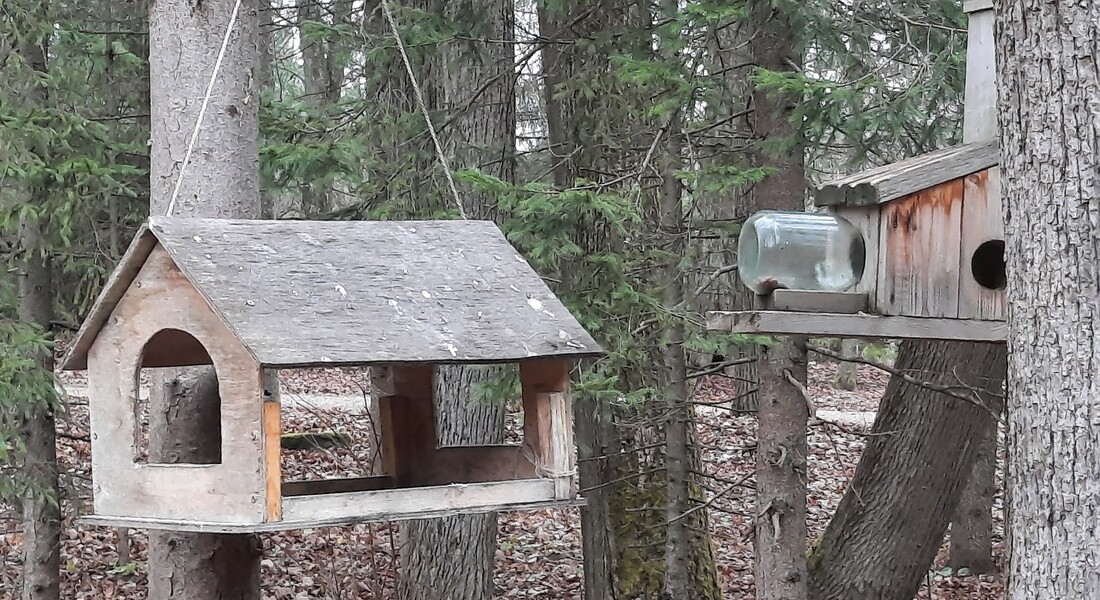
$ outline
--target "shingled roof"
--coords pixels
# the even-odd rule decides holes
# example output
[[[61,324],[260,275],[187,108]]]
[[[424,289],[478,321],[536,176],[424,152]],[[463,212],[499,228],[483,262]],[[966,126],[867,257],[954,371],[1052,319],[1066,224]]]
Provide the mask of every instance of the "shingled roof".
[[[975,173],[997,165],[999,160],[999,146],[997,141],[960,145],[875,168],[819,186],[814,196],[815,204],[819,206],[864,206],[885,203],[936,185]]]
[[[287,367],[408,363],[492,363],[547,356],[592,356],[603,352],[493,223],[484,221],[401,221],[383,222],[259,221],[153,217],[140,231],[88,316],[62,366],[66,369],[86,368],[88,349],[155,246],[160,243],[188,279],[264,367]]]

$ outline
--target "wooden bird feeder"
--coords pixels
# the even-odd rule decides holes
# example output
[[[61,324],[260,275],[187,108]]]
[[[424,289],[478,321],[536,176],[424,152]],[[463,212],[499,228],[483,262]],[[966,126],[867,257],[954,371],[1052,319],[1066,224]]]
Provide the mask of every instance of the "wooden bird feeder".
[[[580,503],[576,484],[569,374],[573,361],[603,352],[492,223],[476,221],[388,222],[318,222],[151,218],[137,235],[82,326],[62,368],[88,370],[92,449],[93,514],[85,519],[94,524],[210,532],[243,533]],[[379,407],[383,476],[284,483],[280,473],[280,407],[278,394],[265,389],[265,369],[370,365]],[[150,464],[139,460],[136,439],[141,368],[214,365],[220,394],[221,461],[217,464]],[[524,445],[438,447],[435,439],[434,365],[519,363],[524,413]]]
[[[743,281],[758,292],[758,310],[709,313],[709,328],[737,333],[792,334],[832,337],[918,338],[952,340],[1001,341],[1005,340],[1005,282],[1004,239],[999,186],[998,147],[995,141],[961,145],[877,168],[819,187],[815,195],[815,204],[828,210],[825,214],[783,213],[753,215],[742,232],[738,259]]]

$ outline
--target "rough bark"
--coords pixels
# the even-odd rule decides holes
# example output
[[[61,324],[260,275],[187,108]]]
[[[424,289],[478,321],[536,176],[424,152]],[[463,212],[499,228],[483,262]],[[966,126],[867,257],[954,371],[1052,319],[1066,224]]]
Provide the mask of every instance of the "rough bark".
[[[25,418],[21,430],[26,449],[24,476],[27,489],[22,500],[24,536],[22,551],[24,568],[22,600],[55,600],[59,599],[61,522],[56,443],[55,417],[52,402],[35,401],[34,408]],[[19,265],[18,317],[48,333],[53,315],[53,289],[52,272],[41,225],[36,217],[21,218],[18,243],[23,257]],[[22,58],[33,71],[44,74],[47,70],[46,49],[42,44],[27,41],[19,50]],[[46,90],[38,84],[27,89],[27,104],[38,104],[46,101]],[[54,365],[53,353],[45,353],[37,358],[41,367],[52,373]],[[42,199],[36,196],[41,190],[29,189],[24,200],[37,205]]]
[[[858,374],[857,363],[841,361],[837,366],[837,372],[833,382],[835,387],[846,390],[855,390],[858,386]],[[840,350],[841,356],[848,359],[859,358],[860,356],[858,339],[842,339],[840,345]]]
[[[512,0],[471,0],[446,3],[444,17],[468,30],[471,38],[483,38],[494,42],[453,40],[438,48],[442,77],[419,79],[420,86],[437,88],[433,95],[440,98],[451,124],[445,132],[453,169],[477,168],[504,181],[515,181],[515,94],[512,67],[513,62],[514,6]],[[411,522],[402,527],[401,567],[397,593],[403,600],[478,600],[492,597],[492,579],[496,545],[497,514],[491,513]],[[501,368],[439,366],[436,387],[437,442],[442,445],[494,444],[503,443],[505,408],[502,400],[479,399],[478,385],[502,374]],[[462,188],[461,200],[469,218],[501,221],[495,196]],[[453,201],[447,194],[445,202],[449,209]]]
[[[807,364],[805,339],[781,339],[770,346],[761,346],[758,361],[759,391],[757,447],[756,452],[756,481],[757,499],[754,528],[754,578],[757,600],[798,600],[807,598],[806,536],[807,461],[808,451],[806,430],[810,407],[790,378],[805,384]]]
[[[950,526],[950,552],[948,565],[954,569],[966,568],[972,574],[991,573],[996,572],[992,554],[993,502],[995,487],[995,472],[997,461],[996,419],[986,419],[985,430],[981,432],[973,467],[962,492]]]
[[[1009,0],[995,3],[997,67],[1001,137],[1002,196],[1005,208],[1010,375],[1008,386],[1007,456],[1009,559],[1008,599],[1044,600],[1100,597],[1100,549],[1095,526],[1100,517],[1100,427],[1100,378],[1097,374],[1100,357],[1100,53],[1100,3]]]
[[[321,10],[321,6],[317,0],[298,0],[297,11],[303,70],[304,100],[307,106],[322,114],[339,100],[342,77],[337,77],[335,60],[328,42],[314,35],[307,35],[306,31],[311,26],[323,25]],[[301,211],[308,218],[326,214],[332,210],[331,193],[325,186],[311,182],[305,182],[301,190]]]
[[[754,551],[755,555],[754,574],[757,598],[761,600],[796,600],[806,598],[806,434],[808,406],[800,391],[789,379],[806,382],[806,354],[804,340],[779,340],[771,347],[760,347],[756,372],[758,383],[758,436],[756,478],[757,497]],[[802,210],[805,203],[805,176],[799,132],[791,121],[797,96],[755,89],[752,96],[754,133],[761,163],[776,170],[755,187],[754,194],[757,208]],[[749,45],[758,67],[774,71],[789,71],[802,65],[790,17],[770,2],[760,2],[753,5],[752,20],[756,31]]]
[[[962,399],[943,394],[891,377],[856,472],[822,538],[816,542],[809,560],[811,600],[862,600],[868,598],[907,600],[913,598],[939,547],[979,447],[978,441],[997,411],[1006,366],[1005,345],[955,342],[913,341],[902,343],[895,367],[921,381],[953,388],[956,392],[991,407],[993,412]]]
[[[261,214],[258,175],[258,78],[254,70],[258,61],[258,0],[246,0],[242,5],[191,161],[183,175],[179,198],[173,212],[175,216],[256,218]],[[150,13],[151,125],[151,213],[166,214],[198,113],[234,4],[233,0],[153,0]],[[257,536],[165,532],[149,534],[149,595],[159,600],[259,600],[260,543]],[[171,369],[158,375],[150,403],[150,461],[199,463],[215,461],[220,454],[220,443],[211,443],[212,419],[220,419],[220,400],[213,368]]]

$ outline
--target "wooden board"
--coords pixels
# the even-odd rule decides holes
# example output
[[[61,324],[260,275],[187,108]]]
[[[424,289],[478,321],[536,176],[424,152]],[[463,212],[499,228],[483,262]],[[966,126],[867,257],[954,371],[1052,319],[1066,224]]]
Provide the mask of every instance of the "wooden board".
[[[957,179],[916,193],[882,207],[878,282],[875,304],[875,314],[954,318],[958,316],[960,270],[960,240],[963,205],[964,181]]]
[[[990,319],[1004,319],[1006,315],[1006,297],[1004,288],[992,289],[980,285],[973,272],[973,257],[984,242],[1004,241],[1004,232],[1000,191],[1000,173],[998,167],[966,177],[962,226],[960,267],[961,271],[959,297],[959,316],[963,318]]]
[[[964,102],[963,139],[965,143],[978,142],[998,139],[996,70],[995,66],[994,15],[991,2],[984,0],[981,4],[968,3],[967,10],[969,14]]]
[[[424,484],[433,477],[432,456],[437,447],[434,410],[434,368],[430,365],[396,365],[371,368],[372,389],[379,406],[382,462],[384,473],[394,477],[396,485],[402,487]]]
[[[435,518],[464,514],[577,507],[585,505],[582,498],[554,500],[554,482],[549,480],[519,480],[521,481],[450,486],[288,498],[284,500],[285,517],[283,521],[271,523],[241,524],[197,520],[132,518],[92,515],[79,519],[82,523],[101,526],[158,529],[211,533],[256,533],[351,525],[375,522]]]
[[[775,311],[738,311],[734,312],[712,312],[707,314],[707,328],[713,330],[749,334],[805,335],[827,337],[887,338],[916,339],[964,340],[995,342],[1005,341],[1008,327],[1004,321],[890,316],[785,312]]]
[[[867,206],[889,202],[997,165],[999,160],[999,146],[996,140],[956,146],[872,169],[822,185],[815,192],[814,199],[816,206]]]
[[[281,368],[339,364],[350,365],[419,363],[480,363],[511,362],[539,356],[594,356],[603,351],[491,221],[266,221],[152,217],[148,228],[263,366]],[[98,329],[90,325],[76,344],[81,347]],[[82,357],[74,356],[72,365],[79,365]],[[126,273],[133,265],[123,264],[120,269]],[[95,315],[109,309],[97,306]],[[108,305],[114,296],[102,298]]]
[[[260,367],[198,294],[190,286],[163,249],[154,248],[106,321],[88,352],[89,397],[92,449],[93,505],[97,515],[167,519],[201,519],[241,523],[258,523],[267,518],[265,444]],[[139,393],[137,377],[145,342],[164,329],[176,329],[193,335],[209,353],[218,375],[221,399],[222,464],[208,465],[136,464],[134,403]]]
[[[277,375],[274,370],[264,369],[262,375],[263,402],[262,407],[263,437],[264,459],[263,457],[266,503],[266,521],[277,521],[281,519],[282,511],[281,503],[282,493],[281,468],[281,392]]]
[[[855,313],[867,310],[867,297],[866,293],[815,291],[777,289],[768,297],[766,309],[773,310],[803,312],[845,313]]]
[[[534,459],[536,474],[556,480],[556,496],[559,500],[576,496],[576,463],[573,424],[572,401],[569,377],[571,362],[563,359],[540,359],[520,362],[520,373],[524,413],[524,445],[528,447]]]
[[[283,497],[353,492],[390,489],[394,488],[394,478],[390,476],[369,476],[367,477],[314,480],[288,481],[282,483],[281,490]]]

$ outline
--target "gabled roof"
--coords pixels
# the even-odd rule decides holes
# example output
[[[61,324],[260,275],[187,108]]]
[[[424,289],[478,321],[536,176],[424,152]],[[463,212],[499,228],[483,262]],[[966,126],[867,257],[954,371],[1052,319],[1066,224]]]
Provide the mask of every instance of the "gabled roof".
[[[160,243],[188,279],[264,367],[285,367],[413,363],[489,363],[550,356],[592,356],[603,352],[493,223],[484,221],[263,221],[153,217],[139,232],[92,309],[62,367],[66,369],[86,368],[88,349],[155,246]]]
[[[960,145],[875,168],[820,186],[814,195],[815,205],[820,206],[865,206],[885,203],[934,186],[996,166],[999,161],[999,143],[993,141]]]

